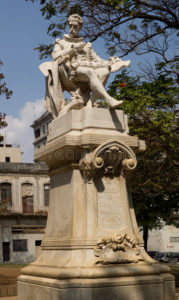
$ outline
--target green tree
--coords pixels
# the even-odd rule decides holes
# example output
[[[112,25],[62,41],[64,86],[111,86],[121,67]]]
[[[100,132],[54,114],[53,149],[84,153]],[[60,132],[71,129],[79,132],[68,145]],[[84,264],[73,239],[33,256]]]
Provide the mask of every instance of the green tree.
[[[3,73],[0,73],[0,96],[5,96],[7,100],[8,99],[11,97],[12,93],[12,91],[7,88],[7,85],[5,81],[4,82],[4,77]],[[6,115],[5,114],[0,112],[0,128],[4,128],[3,127],[7,126],[7,124],[5,120]],[[1,60],[0,62],[0,68],[3,64]]]
[[[157,228],[161,226],[161,221],[172,222],[171,216],[179,209],[179,201],[178,197],[179,193],[178,180],[178,169],[179,161],[177,156],[178,144],[178,130],[177,126],[176,105],[178,100],[177,96],[179,92],[179,88],[177,88],[173,79],[165,76],[159,76],[157,80],[150,82],[141,81],[139,77],[131,77],[124,70],[121,74],[116,76],[115,80],[111,84],[109,88],[109,93],[117,99],[124,99],[122,107],[124,111],[129,117],[129,126],[131,135],[136,135],[141,139],[145,140],[146,144],[146,151],[137,155],[138,165],[130,179],[131,185],[132,196],[139,225],[143,227],[143,232],[145,244],[147,250],[148,229]]]
[[[109,53],[112,55],[116,53],[121,56],[125,56],[132,52],[141,55],[151,52],[157,56],[157,68],[161,73],[166,73],[174,77],[179,83],[178,61],[178,57],[175,52],[177,33],[179,26],[179,21],[177,11],[179,3],[175,0],[151,0],[147,1],[143,0],[75,0],[25,0],[33,2],[37,1],[40,3],[42,15],[48,20],[49,24],[47,33],[54,38],[61,36],[66,27],[67,17],[72,13],[78,13],[84,17],[84,21],[83,36],[88,40],[93,41],[100,37],[104,38]],[[38,48],[41,57],[47,57],[52,49],[52,45],[47,45],[41,44]],[[152,70],[150,66],[148,73]],[[147,76],[152,75],[147,73]]]

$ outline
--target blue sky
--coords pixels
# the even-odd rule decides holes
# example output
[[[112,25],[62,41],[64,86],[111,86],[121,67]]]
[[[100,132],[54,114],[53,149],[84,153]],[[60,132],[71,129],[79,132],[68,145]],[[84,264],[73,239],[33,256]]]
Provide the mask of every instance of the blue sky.
[[[37,1],[33,4],[24,0],[0,0],[0,34],[1,38],[0,57],[4,64],[0,71],[4,73],[6,82],[9,88],[13,90],[13,96],[8,101],[2,97],[0,99],[0,111],[7,114],[8,127],[6,129],[6,134],[8,143],[16,143],[20,144],[24,153],[23,161],[32,161],[33,157],[33,149],[32,145],[33,139],[33,133],[30,127],[35,117],[38,117],[43,111],[43,99],[45,92],[45,83],[44,78],[38,67],[43,62],[39,58],[38,51],[32,50],[40,43],[48,43],[53,41],[46,33],[48,25],[47,21],[41,16],[39,3]],[[93,44],[93,47],[102,58],[105,58],[109,57],[105,54],[105,48],[102,40],[98,41]],[[131,59],[131,68],[135,70],[142,57],[138,58],[133,54],[125,59]]]
[[[42,98],[44,94],[44,79],[37,66],[41,63],[38,57],[38,52],[32,49],[41,42],[47,42],[51,39],[46,34],[47,24],[41,15],[38,3],[33,4],[24,0],[1,0],[0,7],[0,34],[1,38],[0,57],[4,64],[2,70],[6,77],[7,86],[13,90],[13,95],[10,101],[1,101],[1,109],[7,113],[16,116],[26,101],[34,101],[39,98]]]

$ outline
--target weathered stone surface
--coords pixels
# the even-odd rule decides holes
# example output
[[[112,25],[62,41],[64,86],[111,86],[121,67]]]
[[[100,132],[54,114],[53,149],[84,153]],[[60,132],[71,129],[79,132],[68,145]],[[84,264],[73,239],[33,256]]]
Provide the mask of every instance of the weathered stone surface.
[[[174,279],[168,274],[167,274],[164,281],[162,276],[151,275],[143,276],[134,276],[118,278],[80,279],[81,278],[69,280],[68,279],[60,280],[45,278],[41,278],[30,276],[21,276],[19,284],[19,295],[20,299],[37,300],[35,299],[54,300],[67,300],[71,299],[76,300],[97,300],[101,299],[105,300],[109,300],[113,299],[118,300],[168,300],[175,299]],[[24,295],[28,295],[28,298],[22,298]]]
[[[59,128],[58,124],[62,124],[60,118],[53,121],[51,127],[48,144],[41,150],[37,150],[35,155],[40,160],[44,160],[49,163],[51,183],[49,212],[46,231],[42,246],[42,252],[36,261],[22,270],[22,274],[19,278],[19,300],[55,300],[77,300],[81,299],[100,300],[104,299],[141,300],[174,300],[174,282],[168,267],[159,264],[150,258],[143,248],[143,241],[137,226],[131,198],[126,183],[125,174],[135,168],[137,162],[133,150],[137,152],[140,148],[138,137],[131,137],[117,129],[112,124],[105,128],[105,124],[99,123],[96,130],[91,124],[86,128],[87,121],[80,119],[82,123],[74,121],[77,111],[69,111],[63,118],[64,126]],[[82,135],[90,132],[90,140],[78,144],[75,138]],[[54,155],[55,150],[66,156],[68,150],[72,150],[70,159],[64,159],[63,155],[59,161]],[[101,113],[103,109],[90,108],[95,113],[89,112],[93,117],[93,124],[97,124],[98,118],[97,110]],[[83,108],[77,114],[88,118],[89,108]],[[64,145],[58,141],[62,138],[69,142]],[[106,110],[104,114],[109,117],[110,112]],[[119,119],[123,113],[118,113]],[[102,135],[100,140],[98,133]],[[65,125],[69,120],[69,124]],[[135,145],[131,141],[135,141]]]
[[[78,163],[81,158],[88,152],[93,150],[98,146],[103,143],[111,141],[121,141],[136,151],[145,151],[145,142],[141,140],[136,136],[133,137],[128,135],[128,128],[127,117],[122,111],[118,110],[118,111],[101,108],[84,107],[80,110],[70,110],[67,114],[52,121],[49,127],[48,143],[43,147],[35,151],[35,161],[45,161],[48,165],[50,169],[63,166],[72,163]]]
[[[99,128],[101,133],[104,130],[111,130],[125,134],[128,134],[129,131],[128,126],[127,117],[122,110],[109,110],[105,108],[97,108],[85,107],[80,110],[71,110],[68,114],[58,118],[54,121],[49,124],[49,131],[48,142],[67,133],[71,131],[77,131],[84,130],[89,128],[94,130],[95,133]]]

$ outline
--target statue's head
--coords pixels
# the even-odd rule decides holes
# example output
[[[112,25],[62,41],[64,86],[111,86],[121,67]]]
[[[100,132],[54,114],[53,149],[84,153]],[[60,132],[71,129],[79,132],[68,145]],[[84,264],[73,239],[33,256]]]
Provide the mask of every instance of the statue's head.
[[[81,16],[77,14],[73,14],[68,18],[69,30],[69,35],[72,37],[78,37],[79,33],[83,26],[83,21]]]

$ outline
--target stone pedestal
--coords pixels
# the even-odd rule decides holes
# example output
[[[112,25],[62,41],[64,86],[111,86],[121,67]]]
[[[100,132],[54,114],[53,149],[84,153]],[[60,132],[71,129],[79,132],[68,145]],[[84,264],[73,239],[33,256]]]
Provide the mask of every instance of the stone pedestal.
[[[128,135],[127,118],[122,111],[85,107],[80,110],[72,110],[62,117],[54,120],[49,127],[48,144],[42,148],[37,150],[35,154],[35,160],[45,161],[50,169],[51,184],[49,213],[46,231],[42,246],[42,252],[36,261],[23,269],[18,281],[19,300],[113,300],[175,300],[174,277],[170,274],[170,270],[166,265],[161,265],[150,258],[143,248],[143,241],[139,233],[126,179],[128,173],[136,167],[135,151],[145,151],[145,143],[137,138]]]

